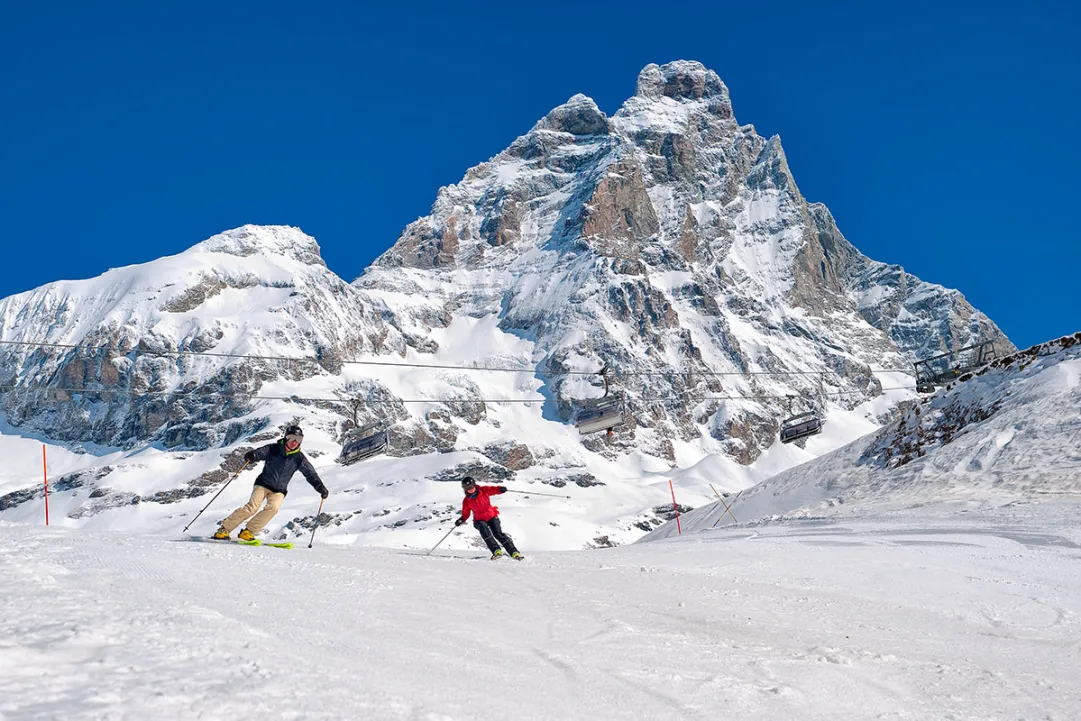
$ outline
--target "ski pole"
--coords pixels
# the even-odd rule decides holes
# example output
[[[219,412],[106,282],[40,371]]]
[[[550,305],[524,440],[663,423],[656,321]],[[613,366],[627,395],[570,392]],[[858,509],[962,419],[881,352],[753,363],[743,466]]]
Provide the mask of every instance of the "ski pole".
[[[572,497],[568,495],[562,495],[539,492],[525,491],[521,491],[508,489],[506,492],[509,493],[515,493],[531,495],[544,496],[558,498],[565,498],[569,499]]]
[[[457,526],[452,525],[451,529],[446,533],[434,547],[425,554],[426,556],[430,556],[433,551],[440,545],[456,530]]]
[[[313,528],[312,535],[308,547],[309,549],[313,547],[312,543],[313,544],[315,533],[318,527],[317,521],[324,503],[325,499],[321,499],[318,511],[316,517],[316,524]]]
[[[182,532],[186,532],[190,527],[209,507],[233,480],[235,480],[244,469],[249,465],[250,461],[245,461],[244,465],[229,479],[207,504],[185,527]]]

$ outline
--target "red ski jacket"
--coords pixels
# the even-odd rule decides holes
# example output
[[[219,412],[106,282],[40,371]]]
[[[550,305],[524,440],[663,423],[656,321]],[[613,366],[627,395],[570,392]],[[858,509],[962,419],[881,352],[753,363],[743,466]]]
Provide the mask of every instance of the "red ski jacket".
[[[477,492],[473,497],[465,496],[462,505],[462,521],[468,520],[471,512],[475,521],[488,521],[498,516],[499,512],[497,507],[492,505],[489,496],[501,494],[506,490],[500,486],[478,486]]]

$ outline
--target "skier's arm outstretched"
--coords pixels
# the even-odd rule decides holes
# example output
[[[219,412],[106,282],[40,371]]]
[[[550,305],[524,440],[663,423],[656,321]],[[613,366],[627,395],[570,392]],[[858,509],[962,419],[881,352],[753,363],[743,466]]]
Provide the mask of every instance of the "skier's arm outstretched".
[[[475,516],[473,504],[470,501],[470,497],[463,498],[461,516],[455,523],[456,527],[466,523],[472,513]],[[506,492],[506,486],[478,486],[476,496],[485,498],[494,495],[498,495]]]

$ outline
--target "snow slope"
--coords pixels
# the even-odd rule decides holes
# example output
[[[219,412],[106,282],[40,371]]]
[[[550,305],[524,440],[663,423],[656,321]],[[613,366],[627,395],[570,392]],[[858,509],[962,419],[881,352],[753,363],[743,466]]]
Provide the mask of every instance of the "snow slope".
[[[783,518],[859,515],[933,503],[962,503],[998,505],[1081,494],[1081,333],[1036,346],[999,360],[912,406],[894,422],[836,451],[786,471],[727,500],[731,515],[717,502],[695,509],[680,520],[684,533],[725,525]],[[665,524],[645,539],[665,538],[679,532],[676,524]]]
[[[345,468],[333,462],[339,451],[333,411],[305,408],[305,448],[332,494],[316,519],[318,498],[298,475],[282,508],[267,530],[275,538],[304,536],[317,523],[331,543],[421,548],[432,546],[459,510],[462,495],[457,480],[466,472],[518,492],[498,498],[505,525],[524,550],[561,550],[632,542],[670,514],[669,478],[675,481],[680,505],[698,506],[711,501],[714,487],[731,494],[873,429],[871,409],[859,424],[832,418],[825,432],[802,448],[777,444],[749,467],[715,454],[676,470],[645,454],[629,454],[612,459],[580,449],[574,427],[542,419],[537,408],[521,404],[488,404],[485,423],[461,424],[456,445],[465,449],[403,457],[384,456]],[[239,468],[242,450],[266,441],[241,440],[224,448],[198,452],[146,447],[132,449],[102,448],[80,454],[48,442],[51,516],[53,524],[166,536],[185,526]],[[41,473],[41,436],[27,436],[24,430],[0,425],[0,449],[13,461],[0,466],[0,520],[38,523],[44,516]],[[421,369],[352,370],[347,366],[342,376],[363,372],[406,398],[424,398],[439,393],[439,378]],[[258,470],[250,469],[229,485],[191,530],[209,535],[218,521],[246,500]],[[508,439],[528,439],[531,449],[545,458],[512,474],[480,452]],[[277,380],[266,393],[330,397],[341,378],[321,375],[298,382]],[[530,397],[513,374],[478,376],[477,392],[490,397]],[[274,429],[294,420],[299,410],[288,401],[265,401],[259,409]],[[475,548],[480,539],[472,533],[451,538],[448,548]],[[417,415],[439,410],[439,403],[409,405]],[[451,344],[442,358],[456,360]]]
[[[798,522],[758,529],[722,529],[689,538],[585,552],[536,554],[523,563],[414,555],[397,551],[316,545],[286,551],[0,523],[0,717],[7,721],[267,718],[455,721],[475,718],[620,720],[633,719],[1073,719],[1081,716],[1081,683],[1076,672],[1081,638],[1081,543],[1075,502],[1012,506],[994,513],[919,513],[868,520]]]

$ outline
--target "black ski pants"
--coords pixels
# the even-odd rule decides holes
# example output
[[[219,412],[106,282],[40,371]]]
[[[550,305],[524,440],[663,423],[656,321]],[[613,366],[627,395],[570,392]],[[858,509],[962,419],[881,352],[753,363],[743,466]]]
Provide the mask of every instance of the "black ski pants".
[[[500,544],[512,555],[518,552],[510,536],[503,532],[498,516],[486,521],[475,520],[473,525],[481,535],[490,552],[494,553],[499,550]]]

